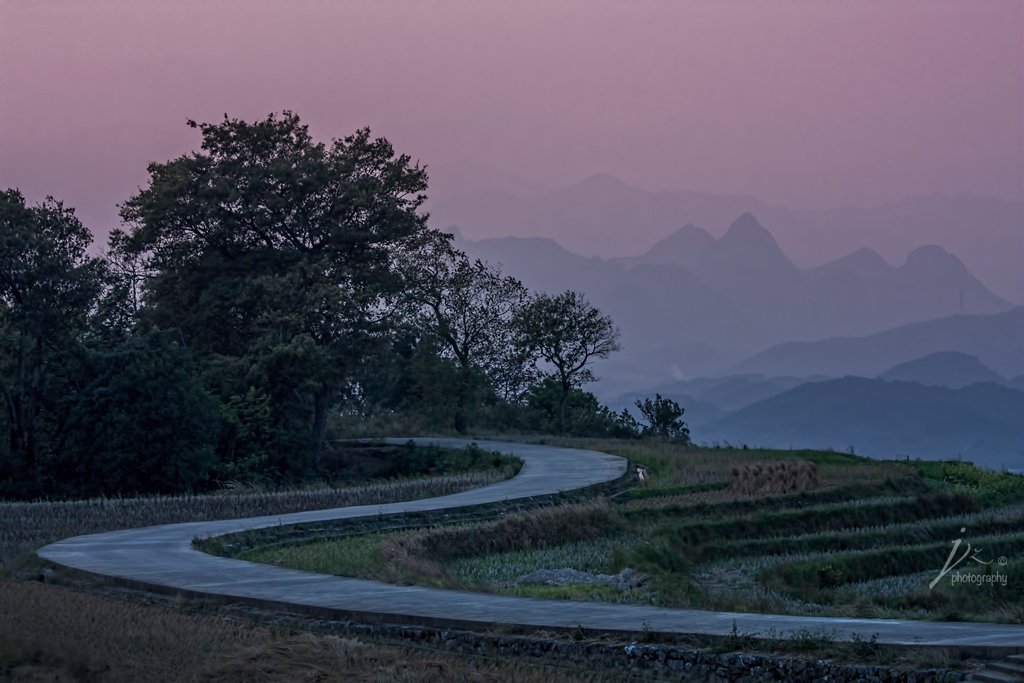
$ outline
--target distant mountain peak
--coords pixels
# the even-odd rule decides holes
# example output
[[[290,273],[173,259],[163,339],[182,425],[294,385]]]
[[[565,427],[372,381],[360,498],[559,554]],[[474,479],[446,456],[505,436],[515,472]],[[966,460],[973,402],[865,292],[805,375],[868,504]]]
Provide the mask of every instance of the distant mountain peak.
[[[712,247],[716,240],[709,232],[692,224],[686,224],[653,245],[647,253],[654,254],[668,250],[673,252],[681,250],[685,252],[704,251]]]
[[[868,247],[861,247],[843,258],[852,260],[859,263],[868,263],[889,266],[888,262],[876,251]]]
[[[907,257],[904,268],[941,268],[948,269],[953,268],[957,270],[966,272],[966,268],[960,259],[939,245],[927,244],[916,248]]]
[[[764,242],[769,241],[773,244],[776,244],[774,238],[768,230],[758,222],[756,218],[749,212],[745,212],[732,223],[720,240],[725,242],[734,240],[748,242],[755,240]]]
[[[862,247],[822,267],[832,269],[839,268],[861,276],[874,278],[882,276],[891,270],[892,266],[876,251],[867,247]]]
[[[896,365],[878,377],[890,381],[915,381],[925,385],[953,387],[957,388],[981,382],[992,382],[1001,383],[1005,381],[1003,377],[986,366],[977,356],[959,351],[939,351]]]
[[[743,255],[763,265],[771,263],[791,269],[795,267],[779,246],[774,237],[768,229],[761,225],[751,213],[746,212],[733,222],[722,237],[718,241],[719,247],[732,254]]]

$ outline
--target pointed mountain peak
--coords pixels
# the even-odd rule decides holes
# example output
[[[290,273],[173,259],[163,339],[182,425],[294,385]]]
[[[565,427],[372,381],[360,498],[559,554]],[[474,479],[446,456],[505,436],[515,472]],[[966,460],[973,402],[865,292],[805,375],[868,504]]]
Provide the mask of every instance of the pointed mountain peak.
[[[732,223],[721,239],[739,239],[748,240],[752,238],[763,239],[767,238],[774,243],[774,239],[769,231],[761,225],[751,213],[745,211],[737,220]]]
[[[757,265],[762,268],[769,267],[779,268],[794,272],[796,268],[778,245],[771,233],[757,221],[757,219],[749,212],[740,216],[717,242],[718,251],[724,255],[728,254],[730,259],[736,264]]]
[[[763,226],[757,220],[751,213],[747,212],[742,215],[732,223],[723,236],[718,240],[720,244],[727,245],[742,246],[748,248],[769,249],[781,252],[772,234]]]

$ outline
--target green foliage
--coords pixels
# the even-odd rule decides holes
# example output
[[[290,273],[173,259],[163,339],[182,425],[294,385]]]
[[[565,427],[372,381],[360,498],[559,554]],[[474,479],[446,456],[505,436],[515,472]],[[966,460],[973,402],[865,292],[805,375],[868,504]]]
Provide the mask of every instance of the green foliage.
[[[411,425],[413,432],[466,431],[470,426],[496,430],[545,431],[633,438],[640,428],[628,412],[612,413],[578,388],[593,378],[589,363],[618,349],[618,330],[578,293],[532,297],[520,281],[451,247],[451,235],[429,229],[425,212],[426,170],[365,129],[330,143],[317,142],[296,114],[286,112],[250,122],[227,117],[216,123],[187,123],[201,134],[201,150],[148,166],[148,182],[120,206],[124,226],[111,232],[105,259],[87,256],[91,236],[71,211],[52,199],[30,208],[16,189],[0,194],[0,497],[61,496],[202,490],[225,480],[272,487],[339,475],[337,453],[328,448],[331,425]]]
[[[555,378],[547,377],[530,387],[526,396],[526,409],[522,427],[526,430],[547,433],[561,432],[573,436],[624,438],[633,438],[638,435],[638,431],[628,412],[614,413],[601,405],[592,393],[573,388],[564,395],[560,383]]]
[[[530,357],[515,345],[513,322],[528,301],[528,292],[521,282],[511,276],[503,276],[500,270],[479,260],[472,261],[463,253],[449,246],[450,234],[434,235],[423,247],[409,254],[400,265],[405,285],[405,296],[421,308],[422,326],[435,340],[441,357],[452,361],[459,370],[457,379],[448,385],[456,400],[452,426],[459,432],[465,432],[469,422],[468,412],[483,387],[488,387],[506,401],[517,401],[535,373]]]
[[[202,152],[149,166],[150,183],[124,204],[121,214],[130,227],[128,233],[116,233],[112,245],[124,259],[138,259],[147,273],[140,320],[176,331],[204,362],[206,375],[225,369],[227,376],[206,378],[224,404],[230,406],[250,395],[251,387],[269,398],[270,420],[281,437],[274,441],[277,474],[288,477],[307,468],[325,436],[327,413],[339,399],[356,366],[388,335],[388,319],[380,313],[398,294],[391,256],[426,233],[425,216],[418,212],[426,185],[425,171],[365,129],[328,145],[314,141],[297,116],[288,112],[252,123],[226,118],[219,124],[194,124],[202,132]],[[219,445],[219,454],[237,462],[258,461],[266,456],[266,443],[254,442],[254,452],[245,452],[246,442],[231,439],[232,432],[260,431],[238,424],[251,413],[228,410],[229,435]]]
[[[643,434],[668,439],[677,440],[684,444],[690,442],[689,430],[681,418],[685,410],[678,405],[674,400],[662,397],[657,393],[654,399],[647,398],[642,401],[638,400],[634,403],[648,424],[643,429]]]
[[[994,504],[1004,501],[1016,499],[1024,495],[1024,476],[984,469],[967,462],[957,461],[914,461],[914,466],[921,475],[929,479],[940,482],[942,486],[956,492],[966,494],[984,502]]]
[[[474,445],[456,449],[430,445],[421,445],[411,441],[402,446],[385,443],[365,441],[336,442],[320,459],[319,477],[331,481],[359,481],[375,479],[390,479],[420,475],[440,476],[465,472],[498,470],[508,477],[517,472],[521,464],[517,459],[482,449]]]
[[[62,447],[56,457],[54,492],[77,496],[122,495],[143,492],[184,492],[208,488],[214,463],[213,452],[218,426],[216,403],[194,378],[192,357],[166,334],[154,333],[130,339],[110,351],[93,354],[91,380],[68,398],[68,415],[61,437]]]
[[[86,328],[88,314],[102,287],[104,271],[102,262],[85,254],[91,236],[72,211],[51,198],[36,207],[27,207],[23,196],[16,190],[0,191],[0,427],[3,433],[0,448],[0,495],[37,496],[45,493],[48,464],[59,445],[54,443],[62,416],[57,404],[69,372],[73,371],[80,354],[80,336]]]
[[[634,488],[629,490],[627,495],[630,500],[640,500],[659,497],[685,495],[695,493],[724,490],[728,485],[724,482],[708,482],[706,483],[675,485],[655,486],[640,488]]]
[[[885,500],[871,504],[859,503],[844,503],[775,512],[766,512],[752,516],[727,517],[716,521],[686,522],[665,527],[661,533],[678,552],[688,553],[711,541],[730,539],[743,539],[790,535],[796,533],[822,532],[880,524],[902,523],[970,512],[977,509],[976,504],[968,498],[940,493],[922,494],[913,499]]]

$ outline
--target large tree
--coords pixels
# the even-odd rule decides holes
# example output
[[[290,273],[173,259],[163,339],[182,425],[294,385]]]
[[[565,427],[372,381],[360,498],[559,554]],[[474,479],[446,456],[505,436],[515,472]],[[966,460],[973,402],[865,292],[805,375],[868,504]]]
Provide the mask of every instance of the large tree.
[[[426,215],[420,212],[426,186],[426,171],[366,129],[327,144],[314,141],[298,116],[286,111],[252,123],[227,117],[217,124],[188,122],[202,133],[202,150],[167,162],[149,164],[149,183],[121,207],[128,231],[115,236],[112,245],[125,260],[139,261],[148,273],[140,316],[143,324],[176,331],[182,342],[217,371],[208,382],[226,406],[241,407],[227,419],[233,425],[269,400],[280,433],[304,424],[294,449],[322,444],[329,410],[343,392],[352,371],[383,336],[389,325],[389,306],[399,292],[392,257],[426,231]],[[221,447],[234,450],[234,440]]]
[[[69,364],[73,363],[78,342],[103,283],[103,262],[85,253],[92,237],[71,210],[51,198],[36,206],[27,206],[23,195],[17,190],[0,191],[0,398],[3,410],[0,426],[6,431],[6,462],[0,462],[0,482],[7,489],[22,495],[36,495],[42,490],[45,465],[42,460],[52,455],[46,436],[54,431],[40,428],[47,408],[53,408],[60,392],[53,390]],[[54,423],[61,418],[51,413],[46,420]]]
[[[588,366],[596,359],[606,358],[613,352],[620,349],[619,332],[610,318],[591,305],[584,296],[571,290],[555,296],[544,294],[537,295],[520,313],[517,318],[521,346],[535,354],[546,364],[547,374],[557,380],[560,389],[559,408],[559,430],[564,433],[566,427],[566,403],[571,391],[595,379]]]
[[[513,321],[529,299],[528,291],[518,279],[503,275],[499,269],[480,260],[472,260],[449,244],[450,236],[442,233],[403,260],[407,295],[421,309],[423,326],[438,340],[442,355],[452,360],[459,368],[454,426],[460,433],[467,428],[467,412],[481,378],[487,387],[505,400],[518,397],[529,383],[529,364],[515,343]]]

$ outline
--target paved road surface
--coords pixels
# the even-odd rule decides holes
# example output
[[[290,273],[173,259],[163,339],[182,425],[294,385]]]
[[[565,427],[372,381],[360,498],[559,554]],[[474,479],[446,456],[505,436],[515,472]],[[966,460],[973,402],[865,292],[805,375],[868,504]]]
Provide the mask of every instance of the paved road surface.
[[[191,539],[269,526],[458,507],[565,491],[615,479],[626,470],[624,459],[603,453],[524,444],[478,441],[483,448],[514,454],[525,462],[519,475],[501,483],[438,498],[382,505],[358,506],[243,519],[165,525],[73,537],[41,548],[37,554],[55,564],[168,589],[335,609],[343,613],[368,613],[392,621],[447,623],[513,624],[527,626],[625,630],[726,635],[735,628],[744,633],[781,634],[802,629],[825,630],[842,639],[877,634],[879,643],[1024,648],[1024,626],[977,623],[942,623],[917,621],[851,619],[731,613],[572,601],[552,601],[410,586],[396,586],[372,581],[323,575],[209,555],[191,548]],[[452,439],[425,440],[457,447],[469,442]]]

